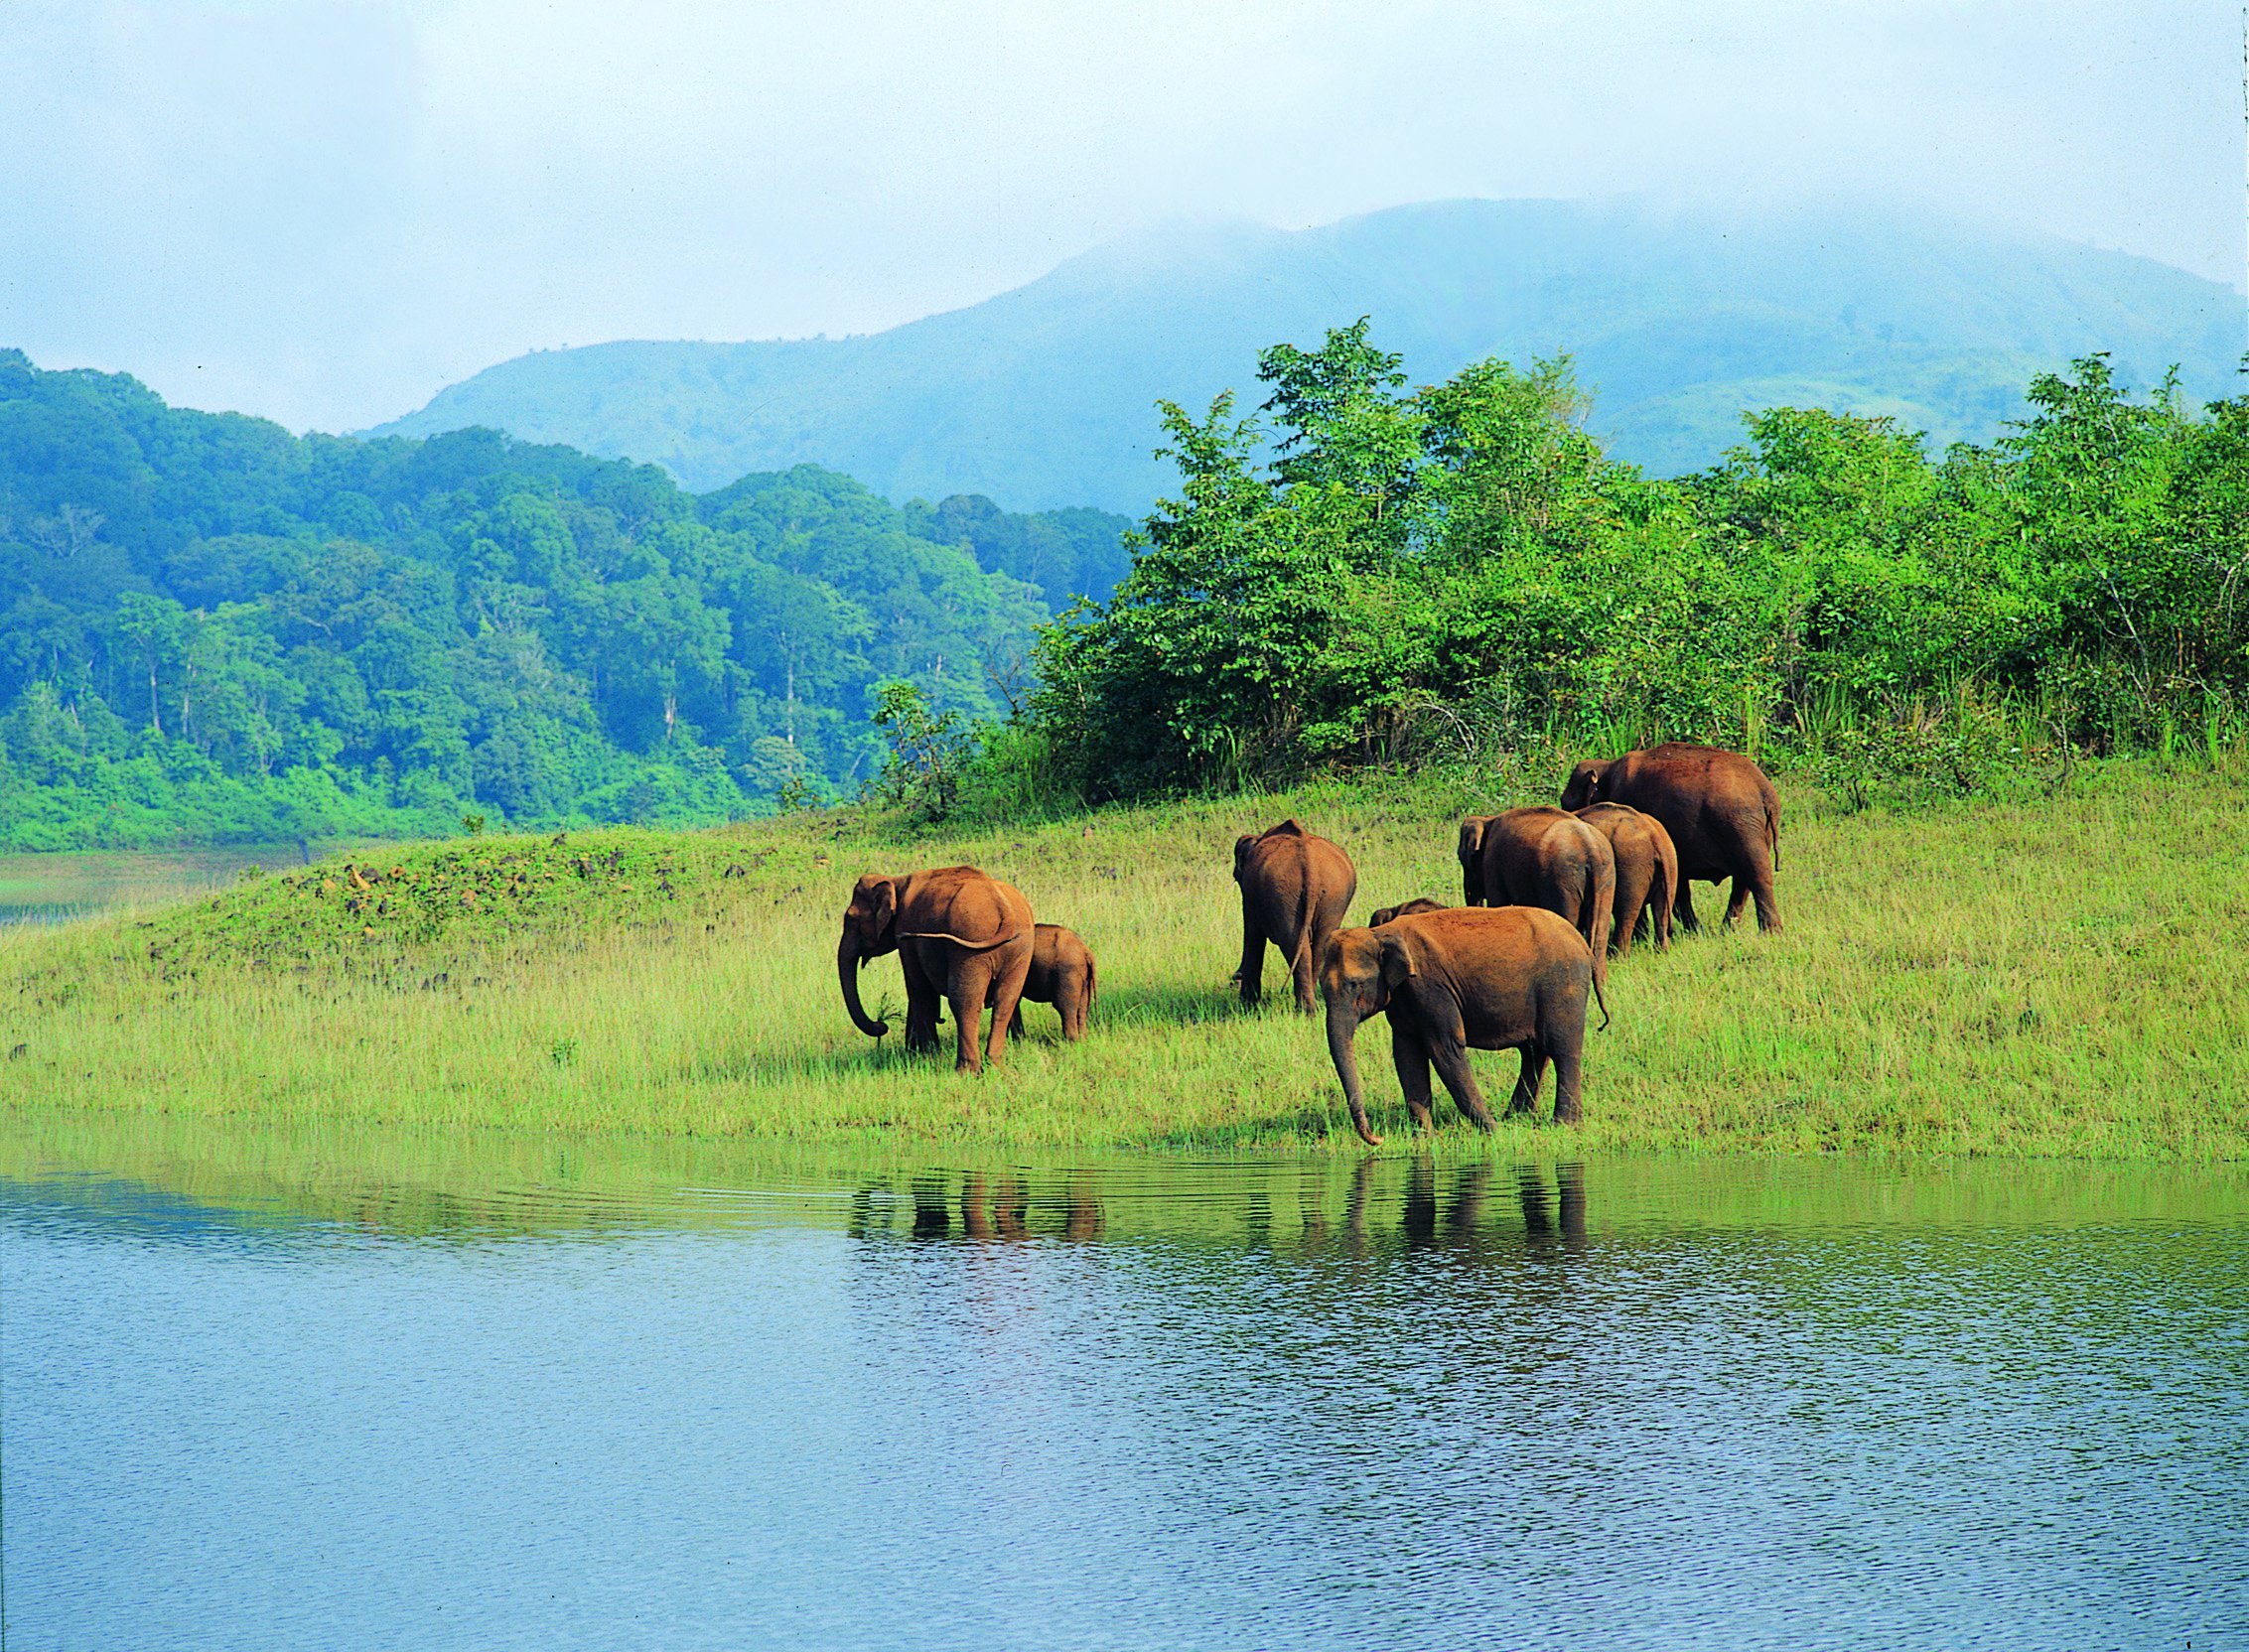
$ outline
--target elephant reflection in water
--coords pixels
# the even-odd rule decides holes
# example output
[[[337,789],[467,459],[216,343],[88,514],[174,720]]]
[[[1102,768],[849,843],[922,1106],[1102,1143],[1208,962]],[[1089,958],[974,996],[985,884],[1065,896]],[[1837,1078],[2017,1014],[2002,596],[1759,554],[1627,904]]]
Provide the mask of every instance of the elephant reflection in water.
[[[1549,1203],[1543,1171],[1533,1166],[1518,1169],[1518,1187],[1526,1240],[1534,1244],[1558,1239],[1566,1243],[1582,1242],[1586,1237],[1586,1201],[1583,1165],[1571,1163],[1555,1167],[1556,1200]]]
[[[1015,1176],[1004,1175],[989,1179],[980,1172],[968,1172],[961,1177],[958,1202],[960,1235],[975,1240],[1012,1240],[1055,1236],[1056,1230],[1042,1222],[1036,1234],[1032,1224],[1033,1201],[1026,1185]],[[912,1189],[914,1211],[912,1233],[916,1239],[940,1239],[952,1236],[952,1204],[946,1178],[924,1175],[914,1182]],[[1058,1237],[1081,1241],[1098,1237],[1106,1223],[1101,1204],[1080,1181],[1074,1181],[1063,1191]],[[1053,1207],[1053,1199],[1041,1199],[1042,1212]]]
[[[1441,1196],[1439,1171],[1432,1158],[1420,1155],[1410,1163],[1401,1208],[1399,1232],[1407,1250],[1456,1250],[1495,1252],[1502,1235],[1484,1226],[1485,1203],[1498,1178],[1498,1167],[1489,1163],[1462,1166],[1452,1172],[1450,1188]],[[1571,1163],[1555,1168],[1551,1189],[1544,1168],[1518,1167],[1515,1175],[1525,1242],[1537,1249],[1557,1241],[1573,1245],[1586,1237],[1586,1199],[1583,1165]],[[1375,1199],[1374,1177],[1379,1161],[1366,1159],[1356,1166],[1339,1230],[1332,1231],[1316,1201],[1308,1205],[1301,1244],[1308,1255],[1337,1245],[1356,1255],[1368,1254],[1369,1210]]]

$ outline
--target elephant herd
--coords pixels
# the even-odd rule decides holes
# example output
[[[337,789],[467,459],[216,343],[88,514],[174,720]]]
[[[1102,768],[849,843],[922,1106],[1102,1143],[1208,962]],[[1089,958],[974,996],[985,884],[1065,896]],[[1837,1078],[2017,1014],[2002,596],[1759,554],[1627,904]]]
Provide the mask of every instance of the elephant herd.
[[[1609,953],[1626,954],[1643,919],[1652,945],[1666,947],[1674,925],[1696,928],[1691,883],[1732,881],[1728,923],[1754,899],[1760,929],[1781,927],[1774,883],[1781,806],[1771,782],[1747,756],[1676,742],[1574,767],[1558,807],[1541,804],[1463,820],[1458,841],[1463,906],[1445,907],[1425,896],[1375,910],[1365,928],[1343,926],[1358,879],[1345,851],[1293,820],[1237,840],[1233,855],[1244,927],[1238,986],[1244,1004],[1258,1004],[1267,945],[1286,960],[1298,1008],[1310,1014],[1325,1000],[1329,1046],[1357,1134],[1374,1146],[1354,1052],[1358,1024],[1379,1012],[1389,1019],[1395,1067],[1415,1128],[1433,1129],[1431,1067],[1466,1116],[1486,1131],[1494,1122],[1466,1058],[1468,1049],[1519,1049],[1522,1065],[1508,1111],[1529,1113],[1550,1063],[1556,1074],[1555,1122],[1582,1117],[1581,1072],[1589,1001],[1605,1006]],[[1095,989],[1094,958],[1071,930],[1036,921],[1022,893],[970,866],[860,878],[843,918],[837,970],[847,1010],[859,1031],[880,1038],[889,1028],[863,1009],[856,976],[868,959],[898,951],[906,979],[908,1049],[934,1048],[942,1002],[956,1023],[957,1067],[971,1072],[1002,1058],[1024,998],[1055,1005],[1067,1039],[1081,1037]],[[978,1037],[984,1009],[993,1012],[988,1046],[980,1054]]]

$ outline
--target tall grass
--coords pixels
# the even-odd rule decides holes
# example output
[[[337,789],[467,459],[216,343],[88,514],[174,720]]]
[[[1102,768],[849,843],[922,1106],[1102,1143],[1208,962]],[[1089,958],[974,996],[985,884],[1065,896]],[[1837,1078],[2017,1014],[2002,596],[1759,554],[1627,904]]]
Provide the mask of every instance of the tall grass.
[[[1353,1146],[1317,1025],[1278,1005],[1244,1012],[1227,987],[1240,932],[1229,851],[1235,833],[1291,813],[1345,845],[1361,872],[1354,911],[1453,887],[1452,826],[1461,809],[1551,797],[1551,773],[1496,794],[1449,777],[1376,776],[1256,798],[1114,810],[1034,828],[918,836],[879,821],[820,816],[702,834],[621,833],[398,850],[399,891],[441,891],[365,923],[342,879],[266,880],[165,915],[0,938],[0,1107],[865,1143],[906,1141],[996,1148]],[[1615,1026],[1591,1039],[1581,1129],[1507,1127],[1488,1145],[1441,1110],[1441,1152],[1660,1148],[2231,1159],[2249,1156],[2249,854],[2243,769],[2234,759],[2185,774],[2149,762],[2081,767],[2053,797],[1849,812],[1798,783],[1786,787],[1781,935],[1704,932],[1614,970]],[[835,918],[860,871],[972,861],[1024,888],[1040,916],[1078,928],[1100,958],[1102,990],[1085,1042],[1063,1045],[1052,1011],[1035,1005],[1005,1066],[976,1079],[854,1032],[839,1003],[832,967]],[[1379,1123],[1404,1142],[1404,1113],[1376,1029],[1361,1051]],[[904,998],[893,959],[862,978],[870,1004]],[[1479,1054],[1488,1091],[1504,1093],[1515,1057]]]

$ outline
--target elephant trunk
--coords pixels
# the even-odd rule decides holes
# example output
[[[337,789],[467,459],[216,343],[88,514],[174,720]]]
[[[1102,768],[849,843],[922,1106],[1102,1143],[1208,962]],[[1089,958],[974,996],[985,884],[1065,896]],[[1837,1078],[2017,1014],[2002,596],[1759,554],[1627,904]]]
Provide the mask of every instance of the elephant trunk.
[[[856,974],[864,959],[860,939],[847,926],[840,940],[837,955],[839,981],[846,1008],[856,1028],[869,1036],[880,1038],[888,1032],[888,1023],[870,1018],[863,1007]]]
[[[1332,1058],[1344,1091],[1353,1126],[1360,1139],[1368,1146],[1379,1146],[1382,1138],[1371,1131],[1365,1108],[1362,1086],[1355,1056],[1354,1038],[1360,1018],[1354,1006],[1331,1000],[1328,1010],[1328,1037]]]

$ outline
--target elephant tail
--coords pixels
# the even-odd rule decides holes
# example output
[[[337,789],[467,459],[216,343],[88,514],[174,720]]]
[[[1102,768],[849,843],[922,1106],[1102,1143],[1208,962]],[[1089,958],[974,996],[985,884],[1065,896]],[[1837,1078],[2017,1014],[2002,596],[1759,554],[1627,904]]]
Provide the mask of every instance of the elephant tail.
[[[1601,1031],[1607,1031],[1611,1024],[1612,1018],[1607,1006],[1598,971],[1591,979],[1592,992],[1603,1016]]]
[[[1764,789],[1763,800],[1763,832],[1771,865],[1776,871],[1780,865],[1779,848],[1779,826],[1780,804],[1777,793],[1768,783]]]
[[[1086,969],[1086,1007],[1089,1012],[1094,1005],[1097,994],[1097,964],[1088,951]]]

